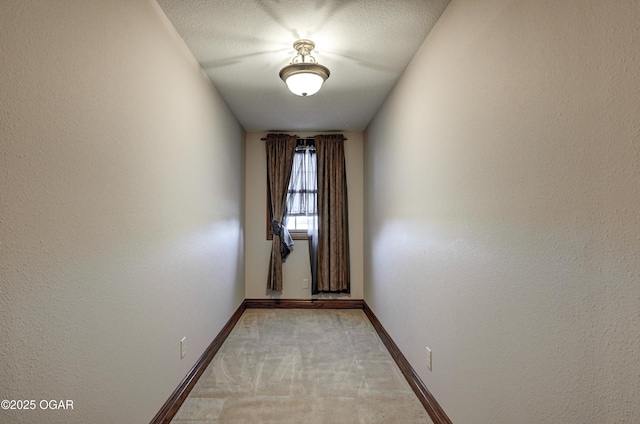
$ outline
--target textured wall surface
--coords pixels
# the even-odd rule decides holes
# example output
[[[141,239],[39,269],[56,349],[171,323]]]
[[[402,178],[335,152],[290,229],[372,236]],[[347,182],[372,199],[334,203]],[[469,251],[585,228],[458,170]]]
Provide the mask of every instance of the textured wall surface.
[[[640,10],[636,1],[581,1],[453,0],[365,133],[365,298],[455,424],[537,423],[640,423],[640,61]],[[425,345],[433,350],[433,371],[425,369]]]
[[[308,244],[307,240],[295,240],[294,249],[283,265],[283,292],[266,291],[267,275],[272,242],[266,238],[266,161],[265,142],[260,139],[267,133],[247,133],[246,142],[246,195],[245,232],[246,274],[245,291],[247,298],[263,298],[308,299],[312,298],[311,289],[303,289],[302,280],[311,278],[309,261]],[[351,276],[351,295],[317,295],[312,297],[329,298],[342,298],[363,299],[363,133],[345,132],[345,158],[346,162],[348,191]],[[312,136],[318,133],[288,132],[303,137]]]
[[[243,228],[244,132],[155,2],[150,0],[70,0],[55,2],[12,0],[0,2],[1,67],[0,102],[0,399],[73,399],[74,410],[0,411],[1,423],[148,423],[244,298]],[[178,341],[186,335],[187,355],[181,361]]]

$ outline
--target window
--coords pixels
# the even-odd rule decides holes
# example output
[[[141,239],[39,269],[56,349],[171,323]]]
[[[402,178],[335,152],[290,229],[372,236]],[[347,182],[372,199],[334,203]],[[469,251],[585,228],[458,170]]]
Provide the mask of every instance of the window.
[[[293,239],[307,239],[307,230],[312,225],[313,220],[317,218],[317,182],[315,148],[311,145],[300,144],[296,149],[293,162],[291,176],[288,189],[287,202],[287,212],[285,224]],[[272,240],[269,211],[267,206],[267,238]]]
[[[311,146],[301,146],[297,148],[292,169],[292,173],[288,190],[287,205],[287,214],[286,227],[290,232],[297,231],[301,231],[306,232],[310,225],[310,220],[314,219],[317,215],[317,207],[316,203],[317,193],[317,184],[315,160],[315,149]]]

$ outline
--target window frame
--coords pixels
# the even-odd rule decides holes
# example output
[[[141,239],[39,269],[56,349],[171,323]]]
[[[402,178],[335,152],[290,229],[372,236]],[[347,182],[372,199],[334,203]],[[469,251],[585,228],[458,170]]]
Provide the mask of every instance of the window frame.
[[[268,183],[265,180],[265,191],[266,195],[265,210],[266,212],[265,217],[266,239],[269,240],[273,240],[273,236],[271,233],[271,221],[269,203]],[[293,240],[308,240],[308,230],[288,230]],[[313,139],[308,139],[300,138],[297,140],[299,144],[300,143],[306,144],[313,141]]]

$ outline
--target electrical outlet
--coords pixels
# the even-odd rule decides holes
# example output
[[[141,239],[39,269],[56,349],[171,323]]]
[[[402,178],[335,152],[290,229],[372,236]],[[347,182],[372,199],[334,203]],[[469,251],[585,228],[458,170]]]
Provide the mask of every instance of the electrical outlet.
[[[186,337],[183,337],[180,341],[180,358],[183,359],[186,355]]]
[[[432,352],[427,346],[426,348],[426,365],[429,370],[432,370]]]
[[[304,289],[308,289],[309,287],[309,280],[307,279],[303,279],[303,287]]]

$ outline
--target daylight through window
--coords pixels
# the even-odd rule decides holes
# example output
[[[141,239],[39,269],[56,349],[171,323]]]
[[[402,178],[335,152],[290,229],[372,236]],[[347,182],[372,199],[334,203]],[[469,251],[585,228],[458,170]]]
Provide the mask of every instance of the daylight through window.
[[[315,146],[297,146],[293,162],[291,178],[289,183],[287,200],[286,227],[291,232],[300,232],[305,233],[317,216],[317,180]]]

